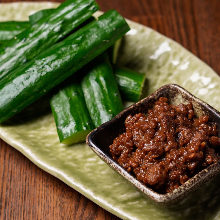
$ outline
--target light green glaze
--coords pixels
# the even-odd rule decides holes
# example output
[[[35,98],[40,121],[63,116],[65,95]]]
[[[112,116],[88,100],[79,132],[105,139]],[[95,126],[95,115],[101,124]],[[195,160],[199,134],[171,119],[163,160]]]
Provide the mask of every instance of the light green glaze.
[[[31,160],[38,166],[47,172],[55,176],[90,199],[109,211],[124,219],[162,220],[185,219],[190,219],[189,214],[191,210],[184,212],[169,212],[154,206],[138,191],[119,175],[111,169],[92,152],[88,146],[84,144],[76,145],[70,147],[60,144],[58,138],[54,122],[50,113],[40,116],[28,121],[20,118],[20,123],[0,127],[0,137],[21,152]],[[178,44],[150,29],[130,21],[131,30],[126,37],[125,42],[125,46],[122,50],[120,62],[127,65],[140,72],[146,72],[150,87],[149,94],[161,86],[167,83],[176,83],[184,87],[216,108],[220,111],[220,79],[213,70],[190,53],[184,49]],[[15,3],[11,4],[1,4],[0,9],[0,20],[10,20],[14,19],[21,20],[27,19],[28,15],[38,10],[46,8],[55,7],[57,4],[47,3]],[[203,203],[202,197],[197,199],[202,206],[195,207],[193,219],[206,219],[210,216],[214,219],[220,219],[220,211],[217,213],[208,209],[208,205]],[[38,108],[42,106],[38,104]],[[35,111],[38,111],[35,106]]]

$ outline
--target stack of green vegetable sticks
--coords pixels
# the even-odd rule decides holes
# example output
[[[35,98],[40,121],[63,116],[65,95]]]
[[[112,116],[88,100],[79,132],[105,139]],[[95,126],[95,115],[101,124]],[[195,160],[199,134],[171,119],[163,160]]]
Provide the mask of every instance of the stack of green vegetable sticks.
[[[98,9],[97,3],[93,0],[67,0],[55,9],[50,9],[42,10],[34,14],[29,17],[29,22],[17,22],[13,21],[0,23],[0,123],[3,123],[28,106],[55,87],[59,85],[59,91],[51,97],[51,107],[55,121],[60,142],[67,144],[71,144],[84,141],[87,134],[94,128],[111,119],[123,109],[121,94],[123,100],[134,101],[138,101],[141,95],[143,86],[145,79],[144,75],[136,73],[130,70],[114,66],[121,38],[129,29],[129,27],[124,19],[119,13],[114,10],[110,10],[102,15],[96,20],[92,16]]]

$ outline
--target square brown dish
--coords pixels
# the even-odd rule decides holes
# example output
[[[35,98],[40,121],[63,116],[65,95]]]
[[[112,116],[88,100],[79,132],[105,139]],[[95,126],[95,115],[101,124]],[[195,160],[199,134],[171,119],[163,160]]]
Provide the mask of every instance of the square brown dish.
[[[171,192],[162,194],[153,190],[139,181],[134,176],[129,173],[116,162],[112,158],[109,148],[115,138],[124,131],[125,127],[124,124],[125,120],[128,115],[134,115],[137,113],[147,113],[154,105],[157,100],[161,97],[166,97],[171,105],[177,105],[181,103],[185,104],[192,103],[193,108],[196,116],[207,115],[209,116],[210,121],[215,122],[220,129],[220,113],[216,110],[191,94],[179,86],[178,85],[170,84],[162,87],[151,95],[126,109],[123,111],[110,121],[105,123],[91,132],[87,137],[87,143],[97,155],[115,170],[141,191],[149,198],[151,198],[154,202],[172,207],[175,206],[189,204],[190,198],[194,197],[210,189],[213,193],[216,190],[212,187],[218,186],[218,176],[220,173],[220,165],[219,161],[202,170],[176,189]]]

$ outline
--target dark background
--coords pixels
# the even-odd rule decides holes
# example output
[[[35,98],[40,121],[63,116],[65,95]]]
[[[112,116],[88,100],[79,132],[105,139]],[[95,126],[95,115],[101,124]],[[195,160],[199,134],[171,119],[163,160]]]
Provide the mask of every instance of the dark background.
[[[108,220],[119,219],[112,215],[54,177],[41,170],[22,155],[4,142],[0,140],[0,219],[5,219],[9,220],[14,219],[18,220],[25,219],[57,219]],[[173,39],[181,44],[209,65],[220,75],[220,0],[97,0],[102,10],[105,11],[113,8],[119,11],[125,17],[148,26]],[[9,0],[0,0],[0,2],[16,2]]]

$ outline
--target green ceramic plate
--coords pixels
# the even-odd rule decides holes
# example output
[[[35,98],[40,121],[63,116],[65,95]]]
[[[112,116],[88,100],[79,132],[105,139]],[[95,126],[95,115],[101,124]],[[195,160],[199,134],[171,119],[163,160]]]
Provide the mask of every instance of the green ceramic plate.
[[[184,212],[171,212],[157,207],[150,203],[143,195],[96,156],[85,143],[68,147],[59,143],[53,119],[49,111],[41,111],[47,102],[46,97],[39,102],[38,107],[34,106],[26,111],[32,116],[24,118],[22,114],[9,125],[0,127],[0,137],[23,154],[39,167],[58,178],[90,199],[112,213],[124,219],[142,219],[146,220],[175,219],[181,218],[188,219],[205,219],[209,217],[216,219],[220,219],[220,209],[208,208],[207,204],[203,204],[203,200],[199,198],[199,204],[195,207]],[[148,93],[151,93],[162,85],[169,83],[174,83],[178,84],[205,101],[220,111],[220,77],[209,67],[193,55],[178,44],[153,30],[136,23],[128,21],[132,29],[126,36],[123,48],[120,52],[120,63],[131,67],[141,72],[145,72],[149,81],[149,89]],[[22,20],[27,19],[27,16],[37,10],[56,6],[56,4],[48,3],[14,3],[12,4],[1,4],[0,9],[0,20]]]

